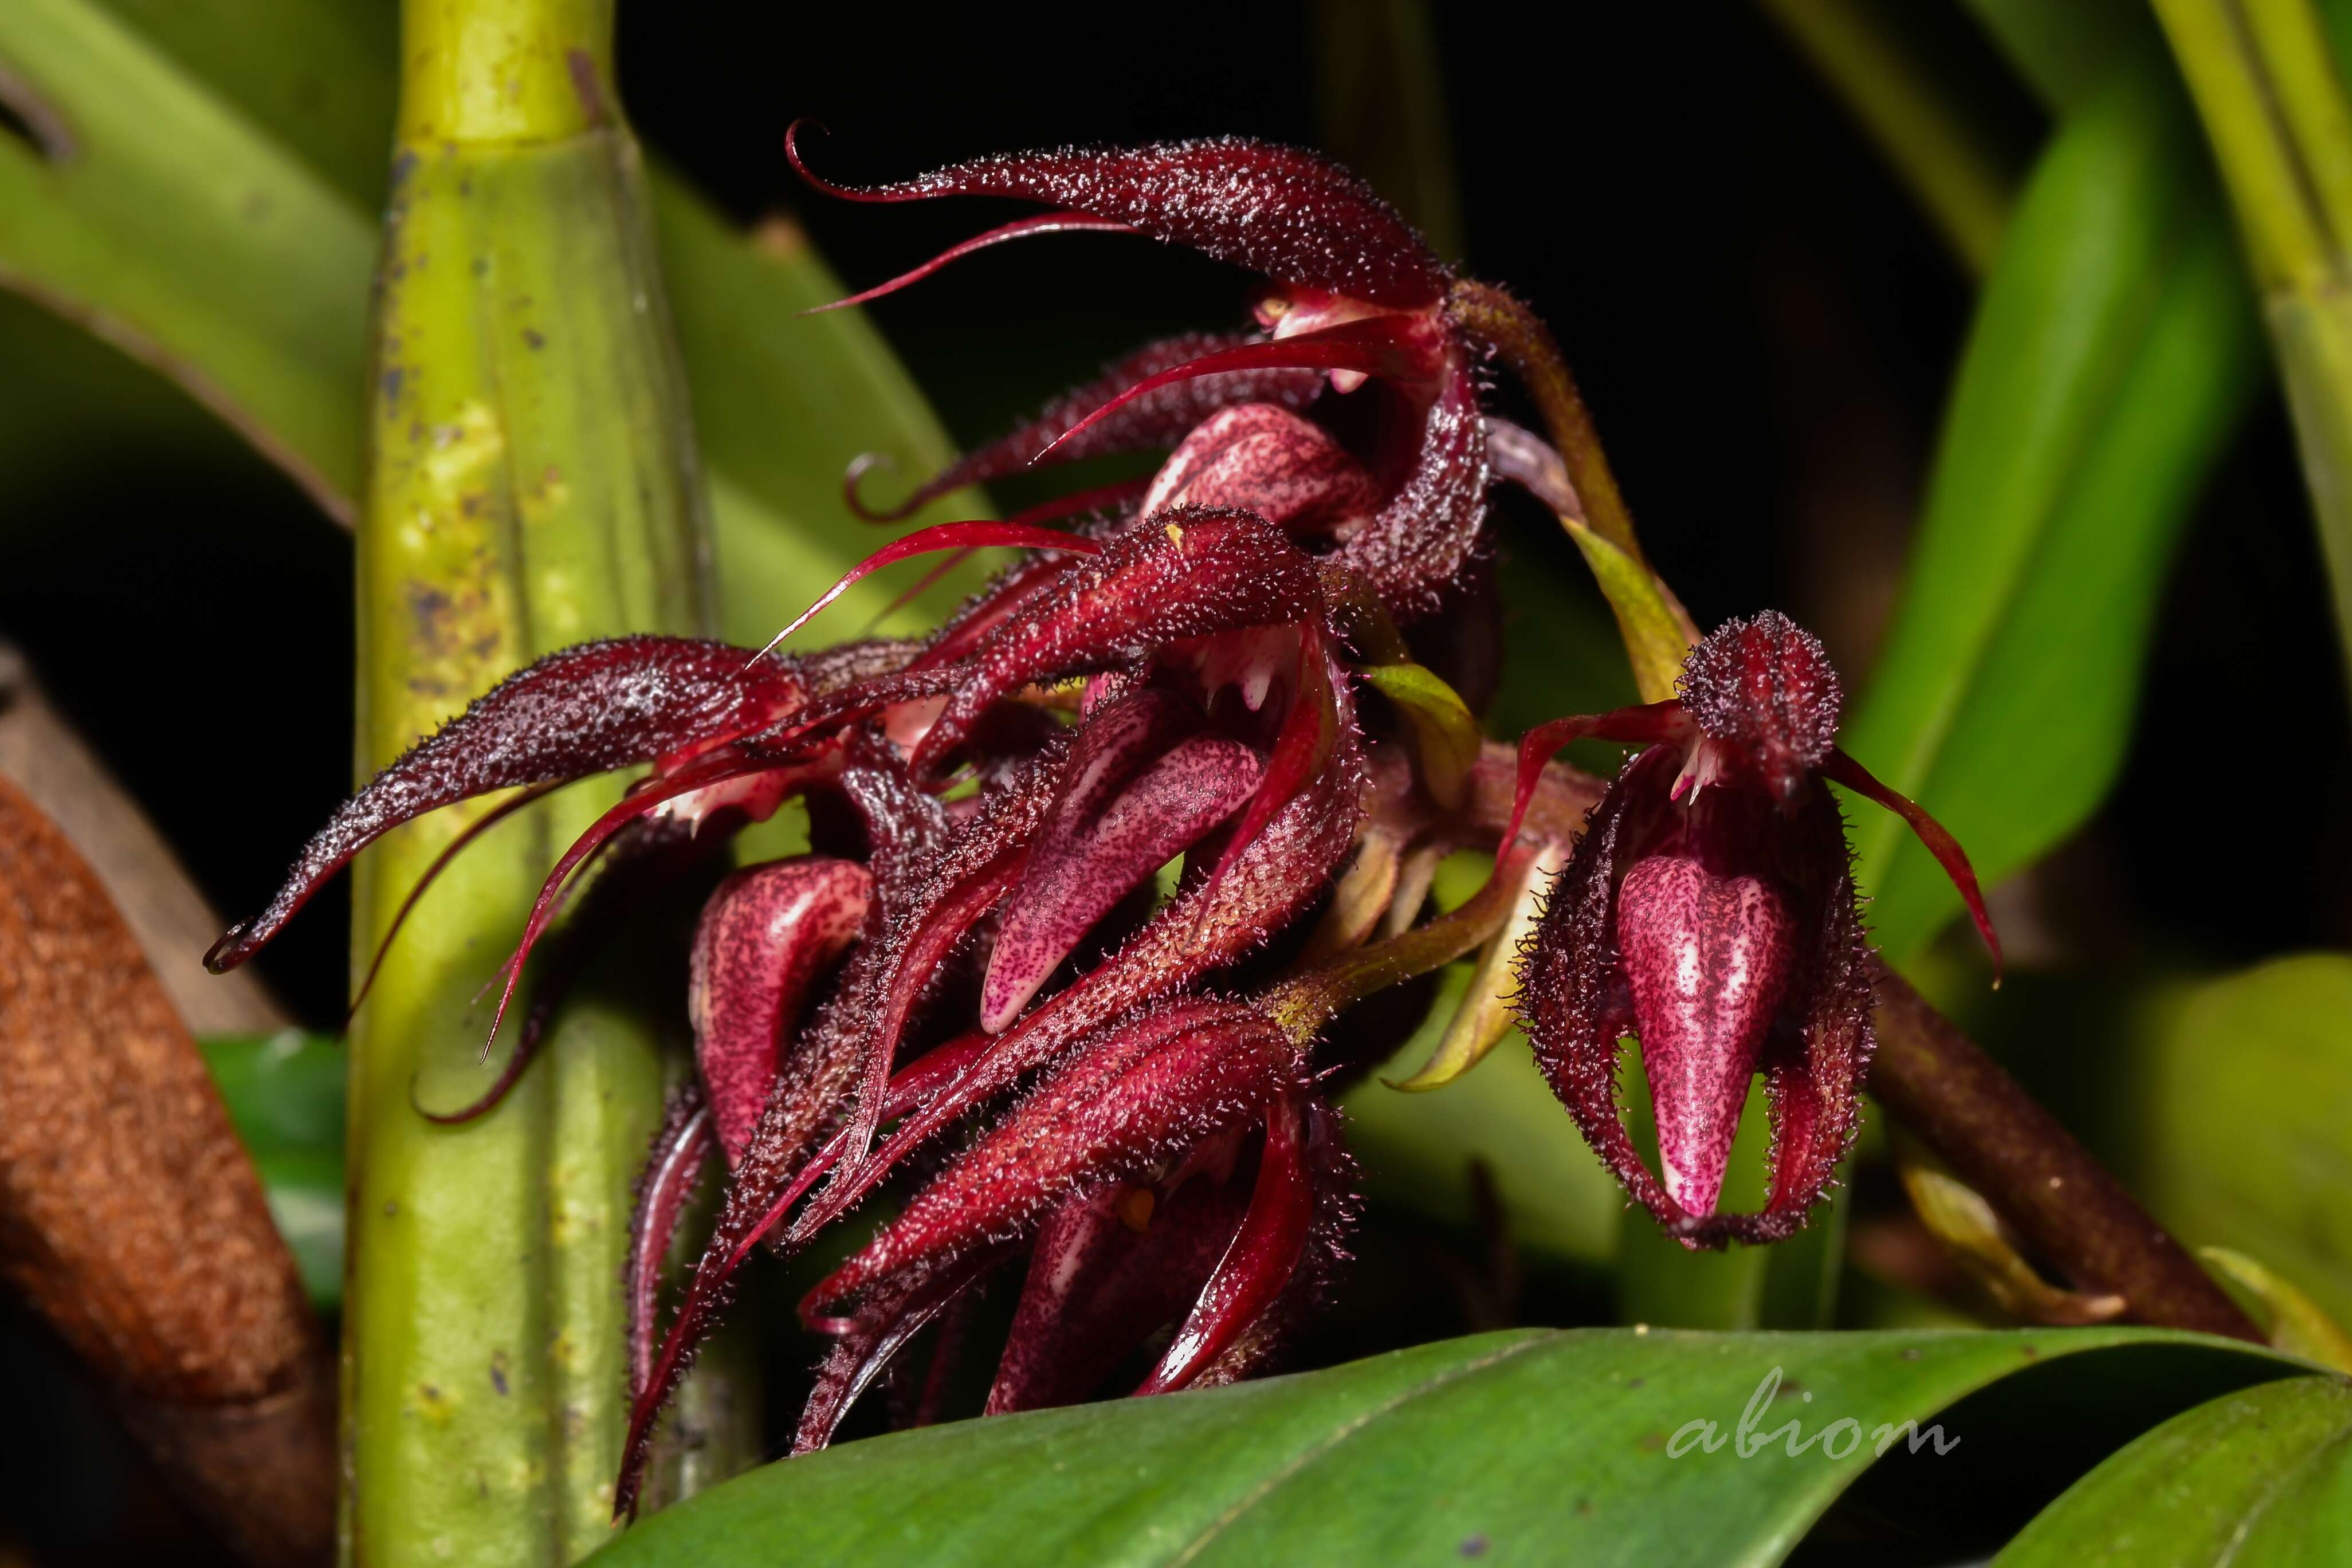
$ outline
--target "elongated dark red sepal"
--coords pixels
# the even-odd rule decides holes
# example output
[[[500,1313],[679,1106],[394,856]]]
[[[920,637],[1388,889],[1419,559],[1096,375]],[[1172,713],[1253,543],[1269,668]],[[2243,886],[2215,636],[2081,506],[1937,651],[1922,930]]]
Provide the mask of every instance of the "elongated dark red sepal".
[[[836,1342],[820,1368],[796,1431],[792,1451],[797,1457],[826,1447],[855,1403],[915,1336],[954,1305],[986,1275],[1018,1254],[1013,1245],[1001,1243],[983,1247],[955,1260],[953,1264],[876,1294],[851,1320],[838,1326]]]
[[[816,1196],[793,1226],[795,1238],[811,1237],[862,1198],[913,1151],[929,1143],[955,1120],[1042,1067],[1067,1057],[1088,1035],[1130,1009],[1174,994],[1257,950],[1268,932],[1283,928],[1318,898],[1351,842],[1365,780],[1360,746],[1349,728],[1329,765],[1280,809],[1248,849],[1213,885],[1205,876],[1160,910],[1116,954],[1035,1008],[1002,1034],[884,1143],[866,1164]]]
[[[1003,621],[973,650],[950,700],[910,758],[917,778],[932,777],[986,709],[1023,685],[1137,666],[1169,643],[1243,627],[1292,624],[1320,619],[1319,579],[1312,561],[1279,531],[1246,511],[1186,508],[1149,517],[1108,542],[1100,555],[1054,579],[1049,593],[1024,601],[1022,615]]]
[[[1403,476],[1376,517],[1344,542],[1339,559],[1367,576],[1394,617],[1408,622],[1433,614],[1477,560],[1483,545],[1489,475],[1488,450],[1476,374],[1463,353],[1448,346],[1436,394],[1422,416],[1418,441]]]
[[[870,303],[928,278],[952,263],[974,253],[1018,239],[1064,233],[1107,233],[1133,235],[1139,232],[1128,225],[1073,212],[1056,212],[1015,220],[961,241],[927,261],[894,277],[847,297],[798,312],[804,317]]]
[[[989,1416],[1066,1405],[1085,1400],[1153,1333],[1180,1321],[1232,1242],[1250,1198],[1250,1186],[1217,1167],[1187,1173],[1200,1159],[1196,1150],[1176,1175],[1152,1185],[1110,1186],[1066,1201],[1042,1224],[1034,1244],[1024,1285],[986,1404]],[[1239,1135],[1228,1134],[1223,1144],[1239,1145]]]
[[[1032,462],[1049,462],[1065,444],[1080,441],[1130,403],[1181,382],[1237,372],[1284,371],[1340,371],[1414,385],[1433,383],[1442,375],[1443,342],[1434,325],[1419,317],[1390,314],[1364,318],[1279,339],[1242,342],[1154,372],[1122,390],[1049,442]]]
[[[1143,1396],[1181,1390],[1236,1343],[1246,1329],[1276,1301],[1298,1267],[1314,1218],[1315,1191],[1307,1159],[1305,1110],[1298,1095],[1285,1095],[1266,1108],[1265,1143],[1251,1203],[1230,1245],[1171,1344],[1136,1392]]]
[[[1425,309],[1442,299],[1451,277],[1412,227],[1359,178],[1314,152],[1243,138],[1223,137],[1119,149],[1066,148],[977,159],[940,168],[907,181],[870,187],[843,187],[820,179],[806,168],[798,145],[803,121],[787,132],[786,154],[803,178],[824,193],[861,203],[900,203],[956,194],[996,195],[1036,202],[1129,225],[1139,231],[1278,279],[1398,309]]]
[[[1297,1049],[1270,1019],[1241,1004],[1193,998],[1170,1003],[1103,1031],[922,1191],[866,1246],[812,1291],[801,1309],[807,1322],[887,1281],[929,1274],[992,1240],[1026,1232],[1053,1207],[1084,1186],[1125,1178],[1256,1114],[1294,1081],[1299,1066]]]
[[[1155,761],[1104,756],[1105,769],[1126,764],[1112,782],[1118,792],[1106,802],[1089,799],[1087,768],[1075,768],[1080,796],[1061,801],[1024,872],[1018,893],[1003,914],[983,986],[981,1022],[992,1033],[1006,1028],[1096,923],[1162,864],[1189,848],[1245,801],[1257,785],[1263,765],[1257,754],[1243,743],[1217,736],[1193,736],[1166,748]],[[1082,737],[1123,716],[1124,713],[1107,713],[1092,718]]]
[[[854,861],[799,856],[748,868],[733,874],[713,894],[699,920],[689,967],[688,1012],[695,1031],[697,1059],[719,1142],[730,1167],[738,1163],[767,1103],[778,1071],[780,1048],[795,1029],[817,984],[863,931],[872,890],[871,875]]]
[[[690,1082],[673,1095],[636,1186],[625,1284],[628,1311],[628,1355],[632,1397],[642,1396],[650,1378],[656,1334],[660,1281],[683,1213],[711,1159],[716,1145],[710,1113],[698,1086]]]
[[[1986,906],[1971,862],[1958,841],[1929,813],[1905,796],[1881,782],[1842,748],[1832,748],[1821,767],[1822,774],[1903,818],[1959,892],[1974,924],[1993,961],[1995,987],[1999,986],[2002,970],[2002,952],[1999,936]]]
[[[1211,354],[1264,340],[1255,333],[1192,333],[1146,344],[1106,367],[1100,375],[1052,399],[1037,416],[952,463],[893,507],[876,509],[862,501],[857,482],[871,465],[864,460],[852,467],[845,487],[852,509],[871,521],[902,520],[931,501],[962,487],[1018,474],[1036,464],[1050,446],[1055,464],[1172,446],[1222,407],[1263,402],[1296,411],[1315,400],[1323,387],[1323,374],[1317,370],[1280,367],[1179,380],[1120,402],[1117,413],[1089,426],[1084,435],[1064,440],[1075,424],[1139,382]]]
[[[761,728],[801,705],[805,689],[792,664],[716,642],[642,635],[582,644],[551,655],[505,679],[433,736],[393,763],[341,807],[304,848],[283,886],[259,915],[230,928],[205,956],[215,973],[236,967],[269,941],[327,881],[364,847],[393,828],[446,806],[498,789],[572,780],[686,752]]]
[[[799,630],[856,582],[886,566],[921,554],[980,548],[1012,548],[1050,550],[1083,555],[1097,554],[1102,547],[1095,540],[1032,525],[984,519],[938,524],[902,537],[879,549],[846,573],[769,642],[770,650]]]
[[[1507,844],[1517,839],[1547,764],[1561,749],[1578,739],[1591,738],[1624,744],[1649,745],[1686,736],[1694,727],[1678,700],[1671,700],[1591,716],[1577,716],[1549,721],[1531,728],[1522,739],[1518,751],[1517,788],[1510,820],[1503,837]]]

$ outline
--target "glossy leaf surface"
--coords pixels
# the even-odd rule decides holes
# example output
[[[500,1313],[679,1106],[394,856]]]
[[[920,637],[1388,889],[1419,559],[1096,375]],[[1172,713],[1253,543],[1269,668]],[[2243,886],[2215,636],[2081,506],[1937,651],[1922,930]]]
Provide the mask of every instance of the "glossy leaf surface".
[[[1094,1405],[917,1430],[770,1466],[642,1522],[596,1558],[600,1563],[921,1561],[931,1564],[1063,1562],[1158,1563],[1576,1562],[1706,1565],[1777,1563],[1874,1458],[1873,1427],[1931,1423],[1957,1399],[2015,1373],[2082,1356],[2089,1372],[2176,1379],[2183,1400],[2287,1373],[2294,1364],[2220,1343],[2142,1331],[1794,1335],[1526,1330],[1434,1343],[1318,1373],[1166,1398]],[[1698,1448],[1688,1423],[1717,1422],[1717,1451]],[[1756,1440],[1794,1420],[1802,1434],[1769,1448]],[[1759,1405],[1742,1458],[1736,1428],[1752,1400]],[[1906,1462],[1927,1468],[1939,1462],[1929,1447]],[[1847,1420],[1824,1444],[1804,1442]]]
[[[2106,1565],[2116,1568],[2252,1568],[2336,1563],[2352,1535],[2352,1385],[2338,1377],[2304,1377],[2264,1384],[2200,1406],[2147,1434],[2074,1486],[1996,1559],[1994,1568]]]

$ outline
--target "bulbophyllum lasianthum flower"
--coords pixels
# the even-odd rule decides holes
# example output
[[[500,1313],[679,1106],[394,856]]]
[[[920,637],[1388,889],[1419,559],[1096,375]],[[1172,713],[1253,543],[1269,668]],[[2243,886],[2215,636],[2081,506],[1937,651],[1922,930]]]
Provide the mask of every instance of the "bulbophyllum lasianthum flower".
[[[271,905],[215,946],[215,967],[241,963],[368,841],[426,811],[496,790],[516,790],[452,847],[538,792],[605,770],[648,769],[556,863],[503,976],[500,1017],[535,946],[548,945],[517,1047],[490,1094],[442,1118],[478,1115],[525,1070],[562,985],[653,884],[704,873],[734,829],[805,800],[812,852],[718,880],[700,917],[688,988],[699,1076],[672,1106],[642,1183],[629,1281],[635,1406],[617,1506],[631,1508],[651,1427],[756,1248],[797,1249],[893,1179],[913,1187],[901,1213],[803,1302],[803,1321],[835,1339],[800,1428],[802,1448],[824,1443],[855,1396],[928,1325],[940,1360],[972,1286],[996,1270],[1026,1279],[988,1408],[1020,1409],[1103,1393],[1163,1333],[1174,1336],[1132,1387],[1157,1394],[1265,1366],[1338,1262],[1352,1199],[1325,1075],[1349,1063],[1341,1002],[1449,961],[1502,924],[1501,907],[1416,927],[1430,866],[1446,848],[1502,846],[1492,903],[1525,898],[1509,752],[1479,743],[1467,704],[1431,666],[1455,673],[1475,699],[1492,678],[1496,624],[1486,533],[1488,430],[1478,404],[1484,343],[1455,308],[1461,287],[1406,225],[1349,175],[1313,155],[1246,141],[992,158],[844,195],[875,203],[989,193],[1048,204],[860,298],[893,289],[982,245],[1072,228],[1130,232],[1188,246],[1265,274],[1255,330],[1151,344],[916,489],[894,516],[971,483],[1075,457],[1155,448],[1169,455],[1146,483],[1087,490],[1007,520],[940,524],[887,544],[810,610],[872,570],[921,554],[1007,546],[1026,552],[929,638],[793,655],[646,635],[567,649],[510,677],[362,789],[311,841]],[[718,1166],[728,1182],[713,1235],[675,1310],[663,1313],[657,1270],[699,1173]],[[1599,789],[1558,766],[1531,774],[1533,831],[1556,852]]]
[[[1832,780],[1903,816],[1953,880],[1999,968],[2000,946],[1966,854],[1941,825],[1835,747],[1842,688],[1820,642],[1782,615],[1770,612],[1724,624],[1690,651],[1675,700],[1540,725],[1521,744],[1522,790],[1531,789],[1548,758],[1583,737],[1639,745],[1593,812],[1521,957],[1519,1008],[1542,1071],[1603,1161],[1668,1233],[1695,1248],[1781,1239],[1801,1227],[1851,1141],[1872,1046],[1872,991],[1843,820],[1823,780]],[[1756,1214],[1717,1213],[1729,1154],[1753,1078],[1765,1074],[1772,1124],[1767,1202]],[[1653,1174],[1627,1134],[1617,1096],[1619,1041],[1636,1038],[1653,1105],[1660,1168]]]

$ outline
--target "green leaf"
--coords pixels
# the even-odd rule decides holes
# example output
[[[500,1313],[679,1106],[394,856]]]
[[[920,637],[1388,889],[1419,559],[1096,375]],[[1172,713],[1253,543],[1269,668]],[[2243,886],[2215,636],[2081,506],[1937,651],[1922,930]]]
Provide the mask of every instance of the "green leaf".
[[[2263,348],[2225,218],[2176,84],[2158,70],[2127,70],[2068,116],[2030,181],[1966,349],[1895,628],[1844,744],[1865,766],[1942,819],[1990,882],[2025,866],[2076,829],[2102,800],[2123,760],[2157,601],[2180,527],[2258,385]],[[1854,840],[1876,941],[1897,962],[1909,958],[1960,906],[1939,868],[1891,815],[1865,806],[1856,812]]]
[[[234,109],[132,33],[82,0],[24,0],[0,10],[0,69],[27,96],[18,118],[58,131],[47,155],[25,140],[0,135],[0,285],[28,295],[171,377],[284,467],[331,514],[349,522],[362,450],[359,387],[374,229],[365,214],[285,149],[257,135]]]
[[[278,1228],[295,1257],[306,1291],[320,1311],[334,1311],[341,1301],[345,1214],[343,1193],[343,1121],[346,1061],[339,1041],[286,1030],[268,1036],[222,1036],[203,1038],[198,1044],[238,1134],[254,1161]]]
[[[599,1564],[924,1562],[932,1564],[1056,1562],[1136,1564],[1614,1562],[1706,1565],[1776,1563],[1871,1461],[1880,1435],[1899,1445],[1961,1397],[2032,1365],[2049,1375],[2120,1374],[2178,1402],[2287,1374],[2294,1364],[2228,1343],[2137,1330],[1729,1335],[1582,1330],[1522,1331],[1430,1344],[1318,1373],[1158,1399],[1112,1402],[912,1431],[767,1467],[641,1522],[597,1557]],[[2081,1420],[2084,1402],[2053,1399],[2036,1407],[2048,1424]],[[1935,1465],[1931,1437],[1915,1464]],[[1700,1447],[1713,1422],[1717,1449]]]
[[[2309,1295],[2339,1323],[2352,1321],[2352,963],[2341,954],[2316,954],[2277,959],[2240,974],[2168,995],[2151,1005],[2142,1054],[2126,1064],[2138,1145],[2126,1163],[2151,1209],[2188,1244],[2221,1246],[2250,1255]]]
[[[2337,1563],[2352,1533],[2352,1385],[2336,1377],[2305,1377],[2263,1384],[2187,1411],[2137,1440],[2074,1485],[1996,1559],[1995,1568],[2109,1564],[2118,1568],[2211,1568]]]
[[[373,7],[270,0],[29,0],[0,7],[0,74],[73,131],[74,156],[49,162],[21,140],[0,133],[0,283],[93,329],[180,384],[294,476],[333,517],[351,521],[360,482],[366,306],[392,131],[393,30]],[[849,515],[838,489],[847,462],[871,446],[916,474],[945,463],[953,449],[907,377],[859,311],[802,319],[794,313],[845,292],[789,225],[771,225],[756,237],[736,234],[680,183],[654,171],[654,211],[712,496],[724,636],[759,644],[885,537]],[[900,584],[876,579],[847,592],[811,634],[821,643],[862,630],[891,602]],[[926,625],[976,581],[985,560],[951,572],[884,630]],[[986,514],[986,503],[970,493],[944,498],[913,521]]]

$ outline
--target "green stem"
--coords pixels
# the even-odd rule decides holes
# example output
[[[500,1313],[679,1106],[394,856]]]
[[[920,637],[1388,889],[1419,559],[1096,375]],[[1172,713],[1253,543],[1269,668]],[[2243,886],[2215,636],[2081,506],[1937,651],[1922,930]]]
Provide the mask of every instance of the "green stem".
[[[2348,669],[2352,667],[2352,110],[2320,20],[2308,0],[2153,0],[2231,192],[2293,414]]]
[[[407,0],[404,12],[403,93],[368,380],[371,448],[358,539],[361,775],[386,763],[507,672],[572,642],[631,631],[702,632],[709,624],[707,505],[645,210],[642,170],[611,90],[609,0]],[[346,1324],[347,1555],[356,1563],[566,1563],[604,1541],[626,1403],[621,1292],[632,1193],[678,1052],[621,977],[604,976],[559,1015],[531,1071],[499,1110],[461,1127],[431,1125],[414,1107],[465,1103],[497,1066],[478,1061],[488,1017],[472,998],[513,944],[540,879],[557,850],[616,796],[617,785],[570,790],[478,844],[436,884],[393,951],[351,1038],[351,1263]],[[363,964],[411,884],[477,810],[441,812],[392,836],[362,860],[355,886],[354,955]]]
[[[1866,0],[1759,0],[1841,97],[1970,272],[1980,278],[1990,271],[2007,229],[2014,183],[1975,126],[1951,101],[1931,69],[1916,57]]]

